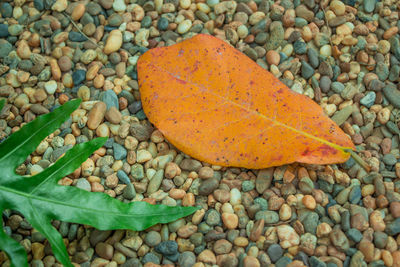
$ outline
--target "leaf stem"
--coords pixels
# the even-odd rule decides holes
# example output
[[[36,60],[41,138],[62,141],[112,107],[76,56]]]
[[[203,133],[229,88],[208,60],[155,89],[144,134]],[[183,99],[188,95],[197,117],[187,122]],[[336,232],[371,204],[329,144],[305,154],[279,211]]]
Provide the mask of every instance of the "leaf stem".
[[[350,153],[351,157],[365,170],[368,172],[370,172],[371,168],[361,157],[352,150],[350,149],[345,149],[344,151],[348,153]]]
[[[69,20],[79,32],[83,35],[93,44],[97,47],[98,47],[98,44],[87,36],[78,26],[66,12],[63,12],[63,13]]]

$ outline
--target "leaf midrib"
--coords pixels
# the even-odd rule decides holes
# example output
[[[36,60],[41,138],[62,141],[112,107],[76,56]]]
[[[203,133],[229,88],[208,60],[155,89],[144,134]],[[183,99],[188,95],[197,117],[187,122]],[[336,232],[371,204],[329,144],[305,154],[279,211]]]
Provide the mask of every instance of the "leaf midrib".
[[[29,200],[29,202],[33,205],[30,201],[31,200],[36,200],[49,203],[56,205],[59,205],[78,209],[83,210],[87,210],[91,211],[95,213],[100,213],[100,211],[103,215],[104,213],[112,215],[116,215],[126,217],[131,217],[132,215],[121,213],[107,211],[88,208],[83,209],[81,206],[73,205],[70,204],[68,205],[64,202],[56,200],[38,196],[39,195],[33,195],[20,191],[7,187],[0,185],[0,191],[4,191],[10,193],[21,196]],[[164,214],[162,213],[154,213],[150,214],[140,213],[136,213],[133,215],[138,216],[152,217],[155,216],[164,216]],[[178,214],[178,212],[174,213],[171,214]],[[58,186],[60,185],[55,185]],[[94,192],[89,192],[92,193]]]
[[[163,68],[158,66],[151,62],[148,62],[149,65],[157,69],[166,73],[176,80],[188,83],[206,91],[207,92],[212,95],[230,103],[235,106],[246,111],[247,112],[255,114],[261,117],[266,120],[270,121],[274,124],[286,128],[299,134],[327,145],[332,147],[347,154],[346,150],[354,150],[349,147],[343,147],[339,145],[320,138],[308,133],[287,125],[275,119],[275,120],[268,117],[263,114],[256,111],[248,108],[230,99],[225,98],[218,94],[213,93],[207,88],[197,83],[192,82],[194,81],[182,79],[176,75]]]

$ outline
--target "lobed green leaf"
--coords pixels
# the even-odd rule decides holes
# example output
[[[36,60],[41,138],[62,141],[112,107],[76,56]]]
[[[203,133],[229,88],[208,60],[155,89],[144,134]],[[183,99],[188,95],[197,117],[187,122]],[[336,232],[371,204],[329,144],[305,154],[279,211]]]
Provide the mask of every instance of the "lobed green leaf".
[[[106,138],[97,138],[85,143],[76,145],[68,151],[52,165],[40,173],[28,178],[17,175],[14,170],[37,146],[41,140],[58,128],[80,104],[80,100],[75,100],[67,103],[48,114],[41,116],[29,123],[13,134],[0,145],[0,210],[7,209],[12,209],[20,211],[36,230],[40,231],[50,242],[55,257],[65,266],[72,267],[68,254],[60,234],[51,224],[51,220],[55,219],[74,223],[90,225],[101,230],[128,229],[140,231],[158,223],[167,223],[188,215],[196,211],[197,207],[172,207],[164,205],[151,205],[145,202],[138,202],[124,203],[103,193],[92,193],[74,187],[62,186],[57,183],[60,179],[71,173],[81,165],[91,154],[105,143]],[[28,266],[25,249],[15,241],[6,235],[0,224],[0,249],[5,251],[11,260],[12,266],[21,267]]]

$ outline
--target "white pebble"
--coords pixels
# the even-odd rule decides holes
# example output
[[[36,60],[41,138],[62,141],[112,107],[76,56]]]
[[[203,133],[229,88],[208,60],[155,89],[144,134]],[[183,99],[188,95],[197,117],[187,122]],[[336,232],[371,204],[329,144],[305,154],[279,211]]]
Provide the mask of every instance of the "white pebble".
[[[183,21],[178,25],[178,29],[177,30],[179,34],[183,34],[189,31],[192,25],[192,22],[189,20],[185,20]]]
[[[241,204],[241,195],[240,191],[236,188],[233,188],[230,192],[230,202],[232,205],[236,205]]]
[[[43,171],[43,168],[39,165],[35,165],[37,164],[33,165],[32,164],[32,168],[31,166],[30,172],[32,176],[37,174]]]
[[[51,95],[54,94],[57,88],[57,84],[56,81],[52,80],[51,80],[47,82],[46,82],[44,86],[47,93]]]
[[[139,163],[143,163],[148,161],[152,159],[152,156],[149,151],[145,150],[138,150],[137,153],[137,162]]]
[[[180,7],[184,9],[188,9],[189,8],[191,4],[191,0],[180,0],[179,3],[180,3]]]
[[[126,10],[126,8],[127,8],[125,3],[124,0],[114,0],[113,7],[114,11],[118,12],[122,12]]]
[[[327,57],[330,56],[331,56],[332,52],[331,46],[327,44],[328,45],[323,45],[320,49],[320,54]]]
[[[246,36],[247,38],[247,36],[249,32],[248,33],[248,28],[244,25],[240,25],[237,29],[237,33],[239,37],[239,38],[244,39]]]

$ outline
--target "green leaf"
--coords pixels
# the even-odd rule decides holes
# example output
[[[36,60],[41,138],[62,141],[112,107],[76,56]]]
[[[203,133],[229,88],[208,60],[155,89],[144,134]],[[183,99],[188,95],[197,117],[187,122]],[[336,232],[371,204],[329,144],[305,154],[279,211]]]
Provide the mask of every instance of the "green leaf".
[[[80,100],[75,100],[67,103],[48,114],[39,117],[26,125],[5,140],[0,146],[0,210],[11,209],[20,211],[36,230],[40,231],[50,242],[55,257],[65,266],[72,266],[61,236],[51,224],[51,220],[55,219],[74,223],[90,225],[101,230],[128,229],[140,231],[158,223],[167,223],[191,214],[198,209],[194,207],[173,207],[162,205],[151,205],[145,202],[138,202],[124,203],[103,193],[92,193],[73,187],[63,186],[56,184],[59,180],[75,170],[96,150],[106,142],[106,138],[97,138],[85,143],[79,144],[68,151],[52,165],[40,173],[28,178],[17,175],[14,170],[28,155],[34,151],[41,140],[57,129],[80,104]],[[28,266],[25,251],[18,243],[9,237],[0,228],[0,249],[4,250],[12,261],[12,266],[24,267]]]
[[[5,104],[5,99],[1,99],[0,102],[0,114]]]

